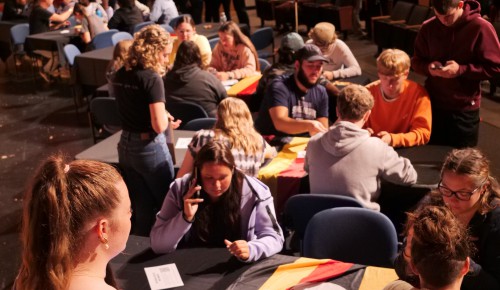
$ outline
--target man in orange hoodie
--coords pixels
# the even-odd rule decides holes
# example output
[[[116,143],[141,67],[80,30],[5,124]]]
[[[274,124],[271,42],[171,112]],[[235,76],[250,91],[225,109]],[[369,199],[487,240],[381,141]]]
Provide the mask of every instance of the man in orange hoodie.
[[[373,135],[380,138],[389,145],[395,147],[407,147],[423,145],[430,141],[432,117],[430,100],[427,91],[420,85],[407,79],[410,67],[410,58],[405,52],[397,49],[387,49],[381,53],[377,60],[377,68],[379,78],[380,79],[366,86],[374,98],[375,103],[370,116],[365,126]]]

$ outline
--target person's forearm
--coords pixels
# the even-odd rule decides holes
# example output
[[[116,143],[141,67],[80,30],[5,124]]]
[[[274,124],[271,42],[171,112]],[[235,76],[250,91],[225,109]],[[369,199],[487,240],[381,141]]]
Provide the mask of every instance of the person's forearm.
[[[308,120],[298,120],[291,118],[287,117],[287,118],[279,120],[273,120],[274,125],[277,130],[288,134],[298,134],[305,133],[309,132],[311,125],[310,121]]]

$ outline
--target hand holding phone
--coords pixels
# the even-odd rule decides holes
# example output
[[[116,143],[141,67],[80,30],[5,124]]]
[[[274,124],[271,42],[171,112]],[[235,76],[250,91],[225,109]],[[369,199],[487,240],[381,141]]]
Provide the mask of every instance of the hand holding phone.
[[[195,173],[190,182],[189,183],[189,187],[187,191],[184,196],[184,206],[183,213],[184,219],[188,222],[193,222],[196,213],[200,202],[201,204],[204,200],[200,198],[200,194],[201,186],[196,183],[197,181],[197,172],[195,168]]]

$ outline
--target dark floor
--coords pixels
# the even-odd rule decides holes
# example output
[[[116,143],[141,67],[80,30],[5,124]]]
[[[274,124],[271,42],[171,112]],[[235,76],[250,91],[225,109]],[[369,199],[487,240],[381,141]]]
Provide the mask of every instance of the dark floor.
[[[33,173],[40,160],[57,151],[61,151],[71,157],[93,144],[85,110],[81,108],[79,114],[75,113],[73,102],[64,83],[45,84],[39,79],[34,84],[30,72],[26,67],[22,80],[5,72],[5,65],[0,62],[0,227],[0,257],[4,260],[0,264],[0,289],[9,289],[16,274],[16,270],[19,264],[20,251],[18,235],[22,202],[21,198],[26,182]],[[480,142],[479,147],[485,151],[492,160],[493,172],[500,174],[500,156],[497,152],[500,147],[500,106],[498,102],[485,99],[482,108],[483,123],[481,129]],[[377,48],[367,40],[359,40],[351,38],[348,43],[361,65],[364,74],[374,80],[376,76],[375,60],[373,56]],[[252,31],[256,29],[260,23],[254,11],[250,11]],[[422,81],[422,77],[411,75],[412,80]],[[265,24],[272,25],[272,21]],[[496,99],[500,99],[498,93]]]

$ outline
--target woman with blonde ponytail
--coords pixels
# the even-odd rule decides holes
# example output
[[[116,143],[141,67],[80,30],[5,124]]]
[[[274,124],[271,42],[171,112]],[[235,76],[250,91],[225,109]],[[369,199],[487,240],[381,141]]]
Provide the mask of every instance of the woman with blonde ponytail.
[[[15,283],[15,290],[44,290],[115,289],[116,285],[107,269],[108,262],[125,248],[131,226],[130,222],[131,212],[130,201],[125,183],[115,168],[109,165],[95,161],[78,160],[67,163],[61,155],[55,155],[44,161],[33,178],[31,184],[24,197],[23,222],[21,235],[22,247],[22,261],[19,273]]]
[[[256,176],[264,158],[271,158],[275,153],[274,148],[269,146],[258,132],[254,128],[252,117],[248,107],[245,102],[240,99],[230,97],[222,100],[217,109],[217,120],[212,130],[201,130],[196,133],[189,145],[181,167],[177,175],[178,178],[192,171],[194,160],[198,151],[208,142],[214,140],[219,140],[225,143],[230,148],[235,160],[236,166],[246,174],[252,176]]]

